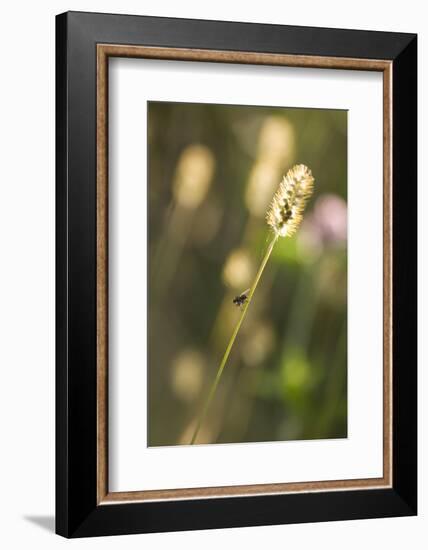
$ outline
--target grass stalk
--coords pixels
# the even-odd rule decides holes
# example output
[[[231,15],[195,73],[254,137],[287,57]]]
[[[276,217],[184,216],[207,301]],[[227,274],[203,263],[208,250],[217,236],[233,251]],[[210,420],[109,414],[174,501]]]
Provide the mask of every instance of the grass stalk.
[[[248,295],[248,299],[243,306],[241,314],[237,322],[222,359],[219,367],[217,371],[216,376],[205,401],[200,414],[192,437],[190,442],[190,446],[194,444],[199,433],[200,429],[216,391],[231,351],[252,299],[263,272],[268,261],[274,246],[278,238],[278,234],[275,232],[257,273],[255,279]]]

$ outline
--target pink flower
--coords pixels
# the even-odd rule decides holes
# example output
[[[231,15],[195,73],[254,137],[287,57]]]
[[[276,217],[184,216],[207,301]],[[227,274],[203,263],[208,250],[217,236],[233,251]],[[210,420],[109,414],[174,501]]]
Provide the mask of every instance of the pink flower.
[[[321,252],[323,248],[332,247],[340,247],[346,242],[347,236],[347,205],[345,201],[337,195],[331,194],[326,194],[319,197],[315,203],[313,210],[307,215],[303,222],[299,237],[300,244],[307,248]]]

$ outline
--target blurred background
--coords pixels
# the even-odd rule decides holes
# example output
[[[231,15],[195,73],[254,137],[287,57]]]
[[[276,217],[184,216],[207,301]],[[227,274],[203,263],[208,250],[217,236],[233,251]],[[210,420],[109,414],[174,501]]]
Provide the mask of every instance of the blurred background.
[[[231,300],[250,287],[268,245],[269,231],[265,221],[266,210],[283,175],[295,163],[307,164],[315,178],[315,190],[305,212],[303,223],[294,237],[279,239],[259,284],[198,437],[197,443],[253,442],[347,437],[347,111],[152,102],[148,103],[148,193],[149,209],[148,442],[149,446],[188,444],[198,417],[240,312]]]

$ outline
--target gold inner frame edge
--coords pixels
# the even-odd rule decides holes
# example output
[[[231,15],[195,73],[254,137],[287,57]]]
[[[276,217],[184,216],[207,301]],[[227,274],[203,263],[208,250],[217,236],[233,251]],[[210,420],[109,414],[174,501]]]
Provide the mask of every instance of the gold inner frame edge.
[[[97,168],[96,185],[97,211],[96,215],[97,233],[96,253],[97,257],[97,361],[97,505],[103,505],[117,503],[150,501],[232,497],[288,493],[387,488],[392,486],[392,301],[392,61],[348,58],[195,49],[137,46],[114,44],[97,44],[97,92],[96,96],[97,110]],[[383,476],[378,478],[263,484],[233,486],[118,492],[109,492],[108,485],[108,61],[109,57],[122,57],[245,64],[374,71],[383,72]]]

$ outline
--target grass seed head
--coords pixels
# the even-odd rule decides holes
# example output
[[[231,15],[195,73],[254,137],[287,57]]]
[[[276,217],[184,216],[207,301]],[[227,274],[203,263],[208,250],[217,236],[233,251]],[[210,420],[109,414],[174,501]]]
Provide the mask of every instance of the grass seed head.
[[[301,163],[291,168],[281,182],[268,210],[266,218],[268,224],[278,237],[292,236],[297,230],[302,220],[305,206],[313,191],[314,179],[310,169]]]

